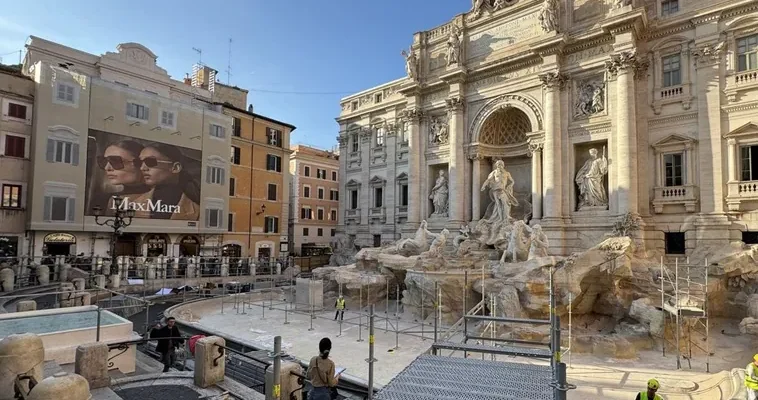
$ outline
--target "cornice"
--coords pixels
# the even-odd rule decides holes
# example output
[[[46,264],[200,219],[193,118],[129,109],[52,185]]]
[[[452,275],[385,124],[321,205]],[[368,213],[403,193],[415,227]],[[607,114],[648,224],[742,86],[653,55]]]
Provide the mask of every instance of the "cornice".
[[[731,9],[722,11],[722,18],[729,18],[745,14],[752,12],[758,11],[758,2],[752,1],[747,4],[741,7]]]
[[[652,27],[643,37],[644,40],[652,40],[690,30],[695,28],[695,25],[690,21],[681,21],[675,24],[671,24],[660,27]]]
[[[697,120],[697,112],[693,112],[689,113],[671,116],[661,117],[653,119],[648,120],[648,126],[652,127],[675,124],[692,120]]]
[[[578,52],[605,44],[613,43],[613,37],[611,36],[605,35],[600,37],[573,43],[569,45],[564,49],[563,54],[566,55]]]
[[[612,125],[609,120],[604,121],[572,127],[568,128],[568,137],[577,137],[586,135],[599,134],[605,134],[610,133],[612,129]]]
[[[470,71],[468,76],[469,76],[468,82],[477,81],[492,76],[504,73],[520,70],[534,65],[538,65],[542,64],[542,59],[538,56],[534,55],[530,53],[531,57],[515,62],[493,62],[482,68],[475,71]]]
[[[728,114],[733,113],[758,109],[758,101],[748,103],[731,105],[732,106],[725,106],[721,108],[721,111]]]
[[[603,30],[615,36],[615,35],[632,30],[637,38],[641,37],[644,33],[648,25],[647,16],[643,9],[636,9],[632,11],[609,19],[601,23],[600,25]]]

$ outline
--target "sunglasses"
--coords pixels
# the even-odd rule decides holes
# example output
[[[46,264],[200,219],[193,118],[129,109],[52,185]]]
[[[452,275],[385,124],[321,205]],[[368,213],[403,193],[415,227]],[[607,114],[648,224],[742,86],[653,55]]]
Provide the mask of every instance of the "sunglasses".
[[[141,166],[143,163],[146,167],[150,168],[154,168],[158,166],[158,164],[170,164],[172,165],[176,162],[172,161],[158,160],[157,158],[153,157],[145,157],[147,158],[134,160],[136,164],[137,165]]]
[[[174,161],[169,161],[159,160],[154,157],[149,157],[142,159],[136,159],[126,160],[119,156],[98,156],[96,162],[101,169],[105,169],[109,163],[114,170],[123,170],[128,163],[130,163],[138,170],[143,164],[149,168],[156,168],[160,163],[169,164],[174,164]]]

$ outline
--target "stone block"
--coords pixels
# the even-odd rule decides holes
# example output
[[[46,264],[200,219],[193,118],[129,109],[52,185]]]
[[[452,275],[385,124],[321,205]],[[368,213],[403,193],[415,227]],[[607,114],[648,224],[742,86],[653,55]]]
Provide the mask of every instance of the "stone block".
[[[88,382],[80,375],[61,372],[45,379],[38,383],[30,393],[28,400],[48,400],[52,399],[59,400],[89,400],[92,398]]]
[[[120,284],[121,276],[117,274],[114,274],[109,276],[108,288],[112,289],[114,290],[119,288]]]
[[[16,307],[16,311],[18,312],[33,311],[37,309],[37,304],[35,300],[22,300],[17,303]]]
[[[42,265],[37,267],[36,268],[36,274],[40,285],[45,285],[49,284],[50,275],[50,271],[48,266]]]
[[[0,292],[9,292],[13,290],[15,275],[13,269],[9,268],[0,269]]]
[[[60,282],[68,281],[70,276],[71,266],[71,265],[66,264],[59,267],[58,268],[58,278]]]
[[[85,283],[86,283],[85,279],[81,278],[75,278],[71,280],[74,286],[77,291],[81,291],[85,290]]]
[[[95,286],[96,286],[100,288],[105,288],[106,284],[106,277],[103,275],[96,275],[94,276],[94,280]]]
[[[76,350],[75,367],[75,373],[80,375],[86,379],[91,389],[106,387],[110,385],[110,379],[107,366],[109,350],[107,344],[102,342],[89,343],[78,346]]]
[[[26,334],[10,335],[0,341],[0,385],[0,400],[10,400],[15,399],[14,392],[12,389],[15,377],[22,373],[34,377],[39,383],[43,378],[43,372],[45,352],[42,340],[39,336],[27,332]],[[28,391],[28,384],[24,383],[24,390]]]
[[[639,299],[634,301],[633,300],[629,313],[630,316],[638,321],[648,328],[651,335],[657,337],[661,335],[663,331],[664,313],[655,307],[650,299]]]
[[[739,329],[741,334],[746,335],[758,335],[758,319],[749,317],[742,319],[739,325]]]
[[[222,338],[217,336],[210,336],[201,339],[196,342],[195,349],[195,362],[194,381],[195,385],[204,388],[210,387],[224,380],[225,366],[224,353],[219,351],[222,349],[216,345],[224,346],[226,341]]]
[[[298,278],[296,281],[296,308],[301,310],[310,309],[312,304],[314,309],[323,309],[323,296],[324,286],[323,281]]]
[[[279,399],[289,399],[302,400],[302,391],[298,382],[298,376],[291,374],[294,373],[304,375],[302,367],[298,364],[293,362],[282,362],[280,370],[280,395]],[[274,384],[273,379],[273,368],[266,369],[266,377],[264,381],[272,385],[267,385],[267,395],[273,395],[273,393],[269,393],[269,388]]]

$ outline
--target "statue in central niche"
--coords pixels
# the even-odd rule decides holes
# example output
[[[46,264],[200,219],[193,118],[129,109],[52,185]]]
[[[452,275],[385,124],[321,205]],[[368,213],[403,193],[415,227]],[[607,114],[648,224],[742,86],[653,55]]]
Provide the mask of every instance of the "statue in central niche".
[[[510,173],[506,170],[503,160],[497,160],[493,170],[488,176],[481,188],[481,191],[489,190],[489,194],[492,202],[488,207],[483,218],[486,222],[494,224],[501,223],[510,223],[511,217],[511,208],[520,204],[514,195],[514,181]]]
[[[608,173],[608,162],[605,153],[605,148],[604,146],[602,158],[599,158],[597,149],[593,148],[589,149],[590,157],[576,175],[575,179],[579,192],[579,196],[578,209],[589,207],[608,207],[608,199],[607,192],[604,185],[604,178]]]
[[[448,187],[448,182],[444,171],[440,169],[439,175],[429,197],[433,204],[434,208],[432,216],[448,217],[448,196],[449,192]]]

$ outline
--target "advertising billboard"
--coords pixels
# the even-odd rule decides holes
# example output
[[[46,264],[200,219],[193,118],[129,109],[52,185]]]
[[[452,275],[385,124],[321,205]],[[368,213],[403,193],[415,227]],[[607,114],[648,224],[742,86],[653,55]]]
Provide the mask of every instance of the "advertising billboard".
[[[149,141],[91,129],[88,137],[85,215],[95,215],[94,210],[99,207],[101,215],[113,215],[117,206],[112,199],[117,195],[122,198],[121,209],[135,209],[135,218],[183,220],[198,221],[200,211],[201,151],[158,142]]]

